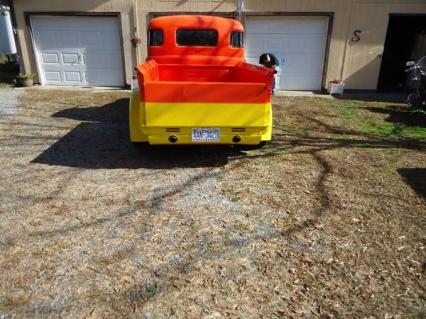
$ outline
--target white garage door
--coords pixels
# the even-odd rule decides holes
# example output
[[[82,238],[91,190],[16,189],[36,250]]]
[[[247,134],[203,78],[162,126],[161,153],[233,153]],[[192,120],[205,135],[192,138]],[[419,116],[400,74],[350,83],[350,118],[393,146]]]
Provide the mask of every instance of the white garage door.
[[[260,54],[268,52],[272,53],[280,60],[282,71],[279,86],[281,90],[320,90],[321,88],[327,40],[328,24],[328,17],[278,17],[264,16],[262,17],[247,17],[246,24],[246,57],[249,63],[258,64]]]
[[[123,61],[121,45],[121,36],[119,22],[116,17],[32,17],[31,21],[36,49],[37,60],[42,84],[51,85],[63,85],[82,86],[86,85],[97,86],[123,86]]]

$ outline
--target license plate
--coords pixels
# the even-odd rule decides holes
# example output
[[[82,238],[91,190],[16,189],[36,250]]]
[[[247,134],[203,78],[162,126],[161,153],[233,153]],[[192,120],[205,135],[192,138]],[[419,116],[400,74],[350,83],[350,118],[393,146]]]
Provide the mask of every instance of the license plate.
[[[220,140],[220,129],[218,128],[193,128],[192,131],[192,141],[195,142],[219,142]]]

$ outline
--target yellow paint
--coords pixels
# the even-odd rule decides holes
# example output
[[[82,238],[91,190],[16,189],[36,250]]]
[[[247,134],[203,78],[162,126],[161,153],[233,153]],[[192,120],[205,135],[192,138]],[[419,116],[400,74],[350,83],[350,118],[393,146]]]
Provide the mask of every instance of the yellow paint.
[[[220,128],[221,132],[221,137],[220,142],[215,144],[233,144],[232,139],[235,135],[239,135],[242,139],[240,144],[251,145],[256,145],[263,141],[267,141],[271,140],[272,127],[272,116],[271,103],[259,104],[221,103],[146,103],[140,102],[138,91],[134,91],[131,96],[129,115],[130,136],[131,142],[148,142],[153,145],[162,144],[169,144],[168,137],[173,134],[178,137],[178,144],[206,144],[204,143],[193,143],[191,137],[192,127],[205,127]],[[244,128],[245,132],[233,132],[231,128]],[[179,129],[179,132],[168,132],[165,130],[170,129]]]
[[[146,103],[146,116],[147,126],[152,127],[192,127],[196,126],[207,127],[220,127],[224,126],[241,127],[260,127],[267,126],[268,122],[268,118],[266,115],[269,105],[266,103],[262,104],[232,103]]]
[[[265,141],[271,141],[272,137],[273,118],[272,117],[272,106],[270,103],[269,106],[267,109],[266,117],[268,118],[268,124],[266,128],[266,132],[262,134],[261,139],[261,141],[267,142]]]
[[[143,133],[142,128],[144,126],[145,122],[144,108],[142,103],[140,101],[140,95],[138,90],[134,90],[131,97],[130,101],[129,110],[129,118],[130,140],[133,142],[148,142],[148,137]]]

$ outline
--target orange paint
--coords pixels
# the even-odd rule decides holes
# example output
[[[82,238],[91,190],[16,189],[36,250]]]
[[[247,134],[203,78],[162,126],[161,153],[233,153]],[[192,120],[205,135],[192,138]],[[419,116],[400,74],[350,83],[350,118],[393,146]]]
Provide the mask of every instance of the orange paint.
[[[271,92],[274,74],[273,70],[246,63],[242,46],[243,30],[242,24],[235,20],[209,16],[172,16],[153,19],[148,28],[149,41],[147,62],[137,67],[139,90],[135,90],[132,95],[129,114],[130,138],[132,142],[148,142],[152,144],[229,144],[255,145],[271,140],[272,124]],[[193,133],[201,129],[214,135],[210,140],[200,140]],[[167,130],[173,127],[173,133]],[[239,128],[235,133],[234,128]]]
[[[270,103],[270,93],[272,88],[273,74],[272,70],[246,63],[244,59],[244,49],[231,47],[231,33],[244,31],[241,23],[235,20],[209,16],[171,16],[153,19],[149,26],[149,30],[161,31],[163,40],[161,46],[148,46],[148,55],[147,62],[137,68],[140,91],[142,101],[151,102],[167,102],[174,103],[191,102],[222,103]],[[177,31],[182,30],[213,30],[217,32],[217,46],[181,46],[177,44]]]
[[[271,140],[272,122],[271,95],[274,71],[266,68],[249,64],[244,60],[244,49],[242,45],[242,38],[243,27],[239,21],[211,16],[170,16],[153,19],[148,28],[149,40],[148,57],[145,63],[137,67],[139,90],[133,93],[130,108],[130,137],[133,142],[148,142],[152,144],[197,144],[204,143],[193,136],[193,128],[209,128],[221,133],[219,139],[212,142],[219,144],[238,144],[254,145]],[[171,133],[166,129],[171,127],[177,130]],[[170,141],[171,134],[178,140]],[[239,132],[234,132],[232,128],[238,128]],[[235,140],[236,134],[240,140]]]
[[[149,30],[162,30],[164,35],[164,42],[162,46],[148,46],[148,55],[149,59],[153,59],[162,64],[184,64],[193,65],[197,64],[212,65],[234,65],[241,61],[244,57],[244,48],[234,48],[230,46],[230,32],[243,32],[244,29],[240,22],[232,19],[210,16],[183,16],[177,16],[161,17],[152,20],[149,26]],[[214,47],[203,47],[199,46],[195,47],[181,46],[177,45],[176,40],[176,33],[178,29],[192,29],[215,30],[218,32],[218,44]]]
[[[145,102],[169,102],[180,103],[184,102],[193,103],[201,102],[210,103],[268,103],[271,93],[265,85],[253,83],[228,83],[225,90],[222,83],[209,83],[187,82],[184,84],[176,82],[174,83],[165,83],[160,82],[156,83],[147,83],[145,87]]]

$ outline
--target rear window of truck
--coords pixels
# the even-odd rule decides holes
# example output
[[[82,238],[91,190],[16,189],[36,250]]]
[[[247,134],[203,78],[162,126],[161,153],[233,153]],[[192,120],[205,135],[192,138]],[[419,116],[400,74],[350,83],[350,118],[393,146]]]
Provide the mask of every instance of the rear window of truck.
[[[149,30],[148,33],[148,46],[162,46],[163,44],[164,39],[163,32],[162,30]]]
[[[213,47],[217,46],[218,42],[218,32],[215,30],[210,30],[204,29],[206,30],[194,29],[178,29],[176,35],[176,41],[179,46],[202,46]]]
[[[231,35],[230,44],[231,42],[231,47],[236,48],[243,48],[244,46],[243,37],[244,39],[244,33],[242,32],[232,32]]]

